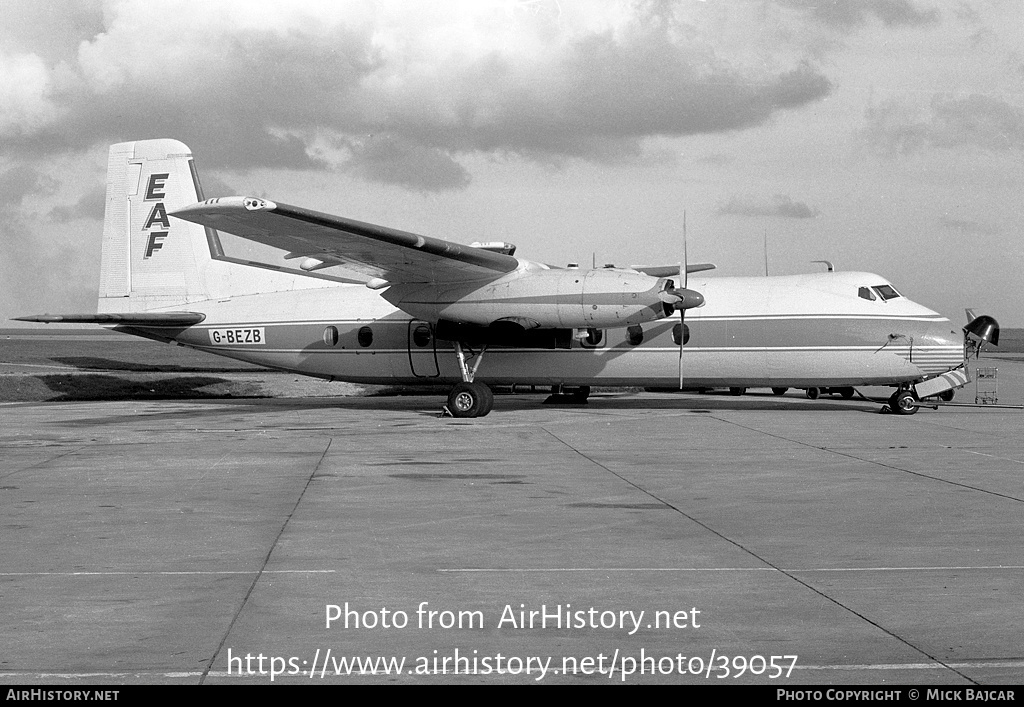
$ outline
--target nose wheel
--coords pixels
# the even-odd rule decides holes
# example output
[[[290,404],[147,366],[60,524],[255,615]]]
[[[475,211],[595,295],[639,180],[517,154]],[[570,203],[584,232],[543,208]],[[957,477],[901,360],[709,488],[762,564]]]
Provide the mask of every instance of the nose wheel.
[[[890,409],[895,413],[901,415],[913,415],[919,410],[920,402],[911,390],[900,390],[889,398],[888,404]]]

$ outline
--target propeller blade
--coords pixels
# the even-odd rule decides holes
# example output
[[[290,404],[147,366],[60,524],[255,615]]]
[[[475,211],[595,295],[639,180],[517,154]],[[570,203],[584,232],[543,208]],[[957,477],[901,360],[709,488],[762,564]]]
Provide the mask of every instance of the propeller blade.
[[[672,294],[679,296],[679,300],[674,305],[680,313],[680,327],[678,373],[679,377],[679,389],[683,390],[683,349],[686,329],[684,320],[685,318],[686,302],[696,302],[696,298],[700,300],[694,306],[699,306],[703,304],[703,296],[687,289],[688,274],[686,212],[684,208],[683,217],[683,246],[682,259],[679,265],[679,276],[682,281],[682,290],[673,289]],[[697,298],[687,297],[683,293],[695,295]]]
[[[685,325],[684,321],[685,315],[685,309],[679,309],[680,319],[679,359],[678,364],[679,390],[683,390],[683,343],[685,339]]]

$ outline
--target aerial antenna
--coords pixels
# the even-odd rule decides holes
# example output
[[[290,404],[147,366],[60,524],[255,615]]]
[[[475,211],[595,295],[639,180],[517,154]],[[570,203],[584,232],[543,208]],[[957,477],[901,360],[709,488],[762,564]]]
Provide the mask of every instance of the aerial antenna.
[[[768,249],[767,232],[765,228],[763,241],[764,259],[765,276],[768,277],[769,273],[768,262]]]
[[[828,272],[834,272],[834,266],[832,262],[827,260],[815,260],[811,263],[818,263],[825,264]]]

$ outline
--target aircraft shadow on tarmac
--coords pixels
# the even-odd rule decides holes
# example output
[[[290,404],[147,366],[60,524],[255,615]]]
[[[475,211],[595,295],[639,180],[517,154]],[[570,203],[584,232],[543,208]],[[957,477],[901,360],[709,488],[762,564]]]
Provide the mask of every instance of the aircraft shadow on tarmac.
[[[209,394],[201,391],[190,399],[181,387],[187,383],[199,388],[219,379],[185,378],[168,381],[175,393],[161,395],[161,389],[144,382],[122,388],[127,393],[117,398],[112,393],[102,398],[64,396],[61,401],[114,400],[128,401],[137,400],[195,403],[184,410],[180,405],[166,411],[150,410],[144,414],[148,421],[165,421],[225,418],[252,415],[258,418],[249,424],[259,424],[259,417],[276,417],[284,413],[309,413],[313,418],[290,418],[287,427],[328,426],[337,421],[329,415],[334,411],[379,412],[383,421],[393,426],[414,425],[418,423],[408,418],[410,414],[420,419],[439,418],[446,397],[441,389],[432,394],[298,398],[280,398]],[[707,395],[687,394],[655,396],[614,393],[593,395],[589,404],[543,406],[543,395],[499,395],[492,415],[474,420],[448,419],[447,424],[475,425],[508,424],[508,414],[547,411],[561,415],[576,414],[585,417],[592,415],[652,411],[683,413],[802,411],[818,414],[859,412],[877,414],[881,408],[879,404],[862,400],[825,400],[811,401],[796,397]],[[71,419],[62,424],[70,425],[118,424],[138,419],[138,412],[131,412],[85,419]],[[405,416],[395,419],[396,412]]]
[[[256,370],[263,371],[267,370],[244,364],[232,366],[200,365],[186,365],[142,363],[134,361],[125,361],[106,358],[81,356],[51,357],[53,362],[85,371],[102,371],[106,372],[117,371],[144,373],[233,373]]]
[[[168,400],[201,399],[235,397],[220,391],[203,389],[220,384],[232,385],[228,379],[206,376],[181,376],[151,379],[135,379],[110,375],[70,374],[53,374],[32,376],[56,394],[46,402],[141,400]]]

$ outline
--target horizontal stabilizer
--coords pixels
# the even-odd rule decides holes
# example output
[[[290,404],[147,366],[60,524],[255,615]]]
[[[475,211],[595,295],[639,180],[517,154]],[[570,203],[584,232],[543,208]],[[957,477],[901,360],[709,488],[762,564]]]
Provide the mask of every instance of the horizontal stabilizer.
[[[195,325],[202,322],[206,318],[205,314],[189,312],[165,312],[161,313],[118,313],[96,314],[65,314],[53,315],[49,314],[35,315],[14,318],[15,320],[44,323],[83,323],[154,327],[178,327]]]
[[[674,276],[679,274],[679,264],[674,265],[654,266],[631,266],[631,269],[648,275],[654,277],[667,277]],[[686,273],[693,273],[715,269],[716,265],[712,263],[691,263],[686,266]]]

